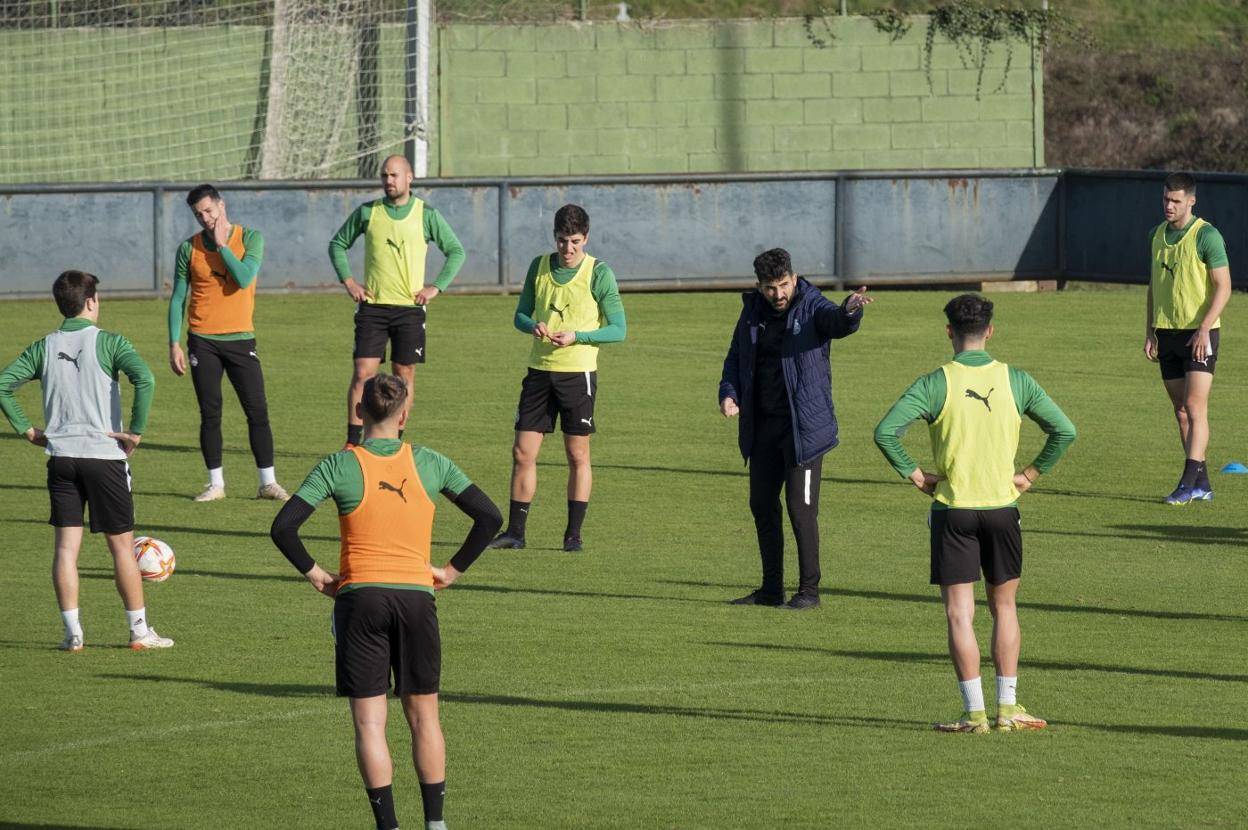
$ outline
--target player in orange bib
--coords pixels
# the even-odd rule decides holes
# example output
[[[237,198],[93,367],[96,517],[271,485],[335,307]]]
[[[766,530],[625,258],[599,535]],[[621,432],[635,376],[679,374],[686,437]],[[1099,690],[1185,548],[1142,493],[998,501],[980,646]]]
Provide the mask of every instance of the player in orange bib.
[[[429,448],[403,443],[398,437],[407,420],[405,383],[394,375],[378,374],[366,382],[357,411],[364,423],[363,444],[323,458],[275,518],[271,532],[274,543],[319,592],[335,598],[337,695],[349,698],[355,728],[357,760],[378,829],[397,828],[391,784],[393,768],[385,733],[390,677],[410,728],[417,773],[420,781],[427,830],[444,830],[445,746],[439,720],[440,641],[433,590],[451,585],[479,556],[502,524],[498,508],[451,460]],[[297,532],[322,500],[332,497],[338,509],[341,538],[339,574],[327,573],[308,553]],[[437,495],[445,496],[474,521],[460,549],[444,567],[431,566],[431,538]]]
[[[258,499],[287,500],[287,493],[276,480],[274,468],[274,445],[253,322],[257,278],[263,256],[264,239],[258,230],[231,224],[226,213],[226,204],[214,186],[205,183],[192,189],[185,200],[203,230],[179,245],[175,266],[175,279],[168,315],[170,367],[180,377],[190,370],[201,417],[200,446],[210,481],[194,500],[201,503],[225,498],[223,458],[221,381],[227,375],[247,418],[249,440],[259,479]],[[181,347],[180,337],[184,314],[189,330],[185,355]]]

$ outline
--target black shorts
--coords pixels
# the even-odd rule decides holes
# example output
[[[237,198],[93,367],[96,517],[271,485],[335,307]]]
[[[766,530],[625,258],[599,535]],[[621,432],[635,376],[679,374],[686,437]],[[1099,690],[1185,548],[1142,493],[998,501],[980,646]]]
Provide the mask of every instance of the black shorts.
[[[130,470],[125,460],[87,459],[58,456],[51,456],[47,464],[47,484],[51,505],[49,524],[55,527],[82,527],[84,523],[84,506],[89,505],[90,515],[90,531],[96,533],[119,534],[134,530],[134,516]]]
[[[516,431],[553,432],[555,419],[558,414],[563,433],[569,435],[592,435],[596,430],[594,423],[594,405],[597,388],[597,372],[556,372],[530,368],[522,383],[522,389],[516,415],[515,426]]]
[[[385,361],[387,343],[390,343],[390,360],[396,364],[409,365],[425,362],[426,337],[425,333],[426,309],[422,306],[395,306],[360,303],[355,313],[355,329],[354,358],[376,358]]]
[[[1189,372],[1199,372],[1214,373],[1219,349],[1220,337],[1220,329],[1211,330],[1210,335],[1211,353],[1205,362],[1201,363],[1192,359],[1192,348],[1187,343],[1197,330],[1156,329],[1155,332],[1158,344],[1158,359],[1163,380],[1181,379]]]
[[[438,693],[440,683],[440,640],[434,596],[427,591],[373,587],[363,587],[338,593],[335,601],[334,620],[336,635],[336,684],[337,696],[359,698],[383,695],[389,690],[392,673],[395,695]]]
[[[951,509],[930,511],[931,566],[930,584],[950,585],[979,581],[981,567],[987,583],[997,585],[1020,577],[1022,565],[1022,541],[1019,512],[1014,506],[990,510]]]

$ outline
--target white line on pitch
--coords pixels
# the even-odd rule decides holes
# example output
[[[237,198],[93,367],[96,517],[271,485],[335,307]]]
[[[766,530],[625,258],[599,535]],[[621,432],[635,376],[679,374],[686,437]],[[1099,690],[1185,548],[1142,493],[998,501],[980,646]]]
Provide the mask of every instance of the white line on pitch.
[[[123,742],[146,741],[181,733],[205,730],[212,731],[224,730],[266,721],[282,721],[305,717],[308,708],[319,707],[331,701],[336,702],[336,697],[325,700],[309,701],[309,705],[290,711],[260,715],[240,719],[207,721],[177,725],[149,731],[138,732],[131,730],[126,732],[46,746],[35,749],[10,752],[0,757],[7,761],[57,753],[70,752]]]

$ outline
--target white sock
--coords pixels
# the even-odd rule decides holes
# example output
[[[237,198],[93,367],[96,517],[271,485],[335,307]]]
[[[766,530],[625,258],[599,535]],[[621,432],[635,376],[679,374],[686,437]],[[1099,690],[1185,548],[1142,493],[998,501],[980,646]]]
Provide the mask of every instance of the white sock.
[[[134,637],[144,637],[148,632],[148,627],[146,617],[145,607],[132,611],[127,609],[126,613],[131,634]]]
[[[208,469],[209,477],[209,482],[210,486],[219,487],[224,487],[225,483],[224,479],[223,468],[220,467],[216,468]]]
[[[996,680],[997,684],[997,700],[998,706],[1005,705],[1016,705],[1016,697],[1017,677],[1008,677],[998,676]]]
[[[78,608],[76,608],[60,612],[67,636],[75,636],[82,637],[83,632],[81,627]]]
[[[270,484],[275,484],[276,480],[274,467],[270,466],[271,467],[257,468],[260,486],[263,487]]]
[[[959,682],[959,686],[965,712],[976,712],[985,710],[981,679],[980,676],[972,679]]]

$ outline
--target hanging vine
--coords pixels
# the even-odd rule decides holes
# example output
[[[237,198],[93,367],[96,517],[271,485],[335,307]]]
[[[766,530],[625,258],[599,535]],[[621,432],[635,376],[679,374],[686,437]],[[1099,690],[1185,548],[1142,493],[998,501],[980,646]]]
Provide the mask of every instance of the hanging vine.
[[[1023,43],[1031,49],[1042,49],[1052,43],[1070,40],[1087,43],[1087,37],[1066,13],[1050,9],[1023,9],[981,6],[970,0],[947,0],[929,13],[924,45],[924,69],[930,88],[932,88],[932,58],[936,36],[941,35],[953,45],[963,66],[976,71],[975,100],[981,97],[985,69],[990,55],[998,48],[1005,50],[1005,59],[1001,82],[992,92],[1003,91],[1011,68],[1016,44]]]
[[[822,49],[828,48],[836,39],[830,20],[831,12],[820,6],[818,14],[807,14],[803,16],[803,26],[808,39],[815,48]],[[821,33],[816,33],[816,20]]]

